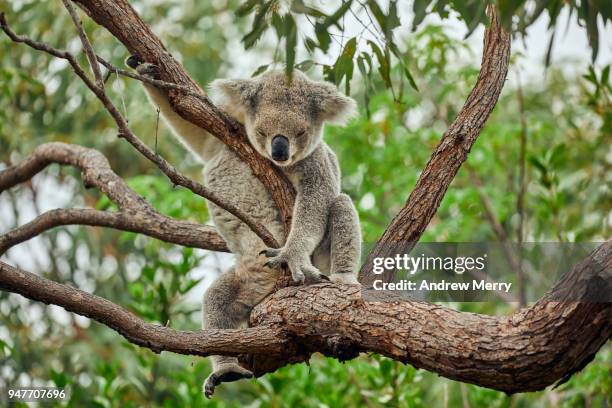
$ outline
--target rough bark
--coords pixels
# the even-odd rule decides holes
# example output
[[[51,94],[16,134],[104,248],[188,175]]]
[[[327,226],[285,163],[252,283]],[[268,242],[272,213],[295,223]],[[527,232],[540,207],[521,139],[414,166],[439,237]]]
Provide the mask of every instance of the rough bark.
[[[371,291],[361,291],[360,287],[337,285],[330,283],[281,289],[255,308],[251,317],[253,327],[245,330],[179,331],[145,322],[124,309],[102,298],[43,278],[0,262],[0,288],[42,302],[61,306],[68,310],[94,319],[114,329],[130,341],[158,352],[166,350],[178,353],[205,356],[213,354],[239,355],[246,352],[245,364],[259,376],[288,364],[307,361],[312,353],[318,352],[344,360],[354,358],[361,352],[375,352],[414,366],[438,373],[445,377],[510,393],[540,390],[556,382],[563,382],[590,362],[598,351],[612,335],[612,303],[608,301],[612,288],[612,241],[607,241],[575,267],[541,301],[506,318],[461,312],[434,304],[397,298]]]
[[[307,359],[310,353],[316,351],[342,358],[353,358],[357,352],[374,352],[439,374],[445,377],[510,393],[540,390],[558,381],[564,381],[591,361],[597,352],[612,336],[612,304],[609,297],[612,292],[612,240],[602,245],[564,277],[545,297],[529,308],[521,310],[510,316],[498,317],[461,312],[441,306],[424,302],[402,300],[392,301],[389,296],[370,291],[343,288],[329,284],[313,288],[287,288],[274,294],[253,311],[252,320],[255,325],[282,322],[282,327],[293,336],[302,339],[299,348],[302,354],[291,357],[292,363]],[[286,362],[267,358],[255,358],[251,364],[259,376]]]
[[[436,212],[445,193],[461,166],[466,161],[468,154],[479,135],[487,119],[495,106],[504,84],[507,73],[510,53],[510,35],[502,27],[495,13],[490,9],[491,24],[485,32],[483,56],[478,79],[460,112],[444,134],[420,176],[405,205],[394,218],[369,255],[360,272],[360,281],[365,285],[371,285],[373,279],[383,279],[391,282],[394,271],[389,271],[379,276],[372,274],[373,258],[391,256],[399,253],[408,253],[418,241]]]

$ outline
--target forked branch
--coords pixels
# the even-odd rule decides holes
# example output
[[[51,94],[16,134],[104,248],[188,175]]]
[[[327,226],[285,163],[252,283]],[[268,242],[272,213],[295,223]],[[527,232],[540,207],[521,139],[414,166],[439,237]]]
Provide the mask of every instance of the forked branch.
[[[63,143],[48,143],[37,147],[31,155],[20,163],[0,171],[0,192],[31,179],[36,174],[52,163],[73,166],[80,170],[83,183],[87,186],[96,188],[105,194],[120,210],[116,212],[101,211],[90,209],[59,209],[46,212],[30,222],[0,236],[0,256],[15,245],[30,239],[54,227],[66,225],[83,225],[108,227],[119,230],[141,233],[171,243],[187,246],[218,251],[228,251],[226,244],[213,227],[174,219],[161,214],[129,187],[125,181],[113,172],[107,159],[96,150]]]

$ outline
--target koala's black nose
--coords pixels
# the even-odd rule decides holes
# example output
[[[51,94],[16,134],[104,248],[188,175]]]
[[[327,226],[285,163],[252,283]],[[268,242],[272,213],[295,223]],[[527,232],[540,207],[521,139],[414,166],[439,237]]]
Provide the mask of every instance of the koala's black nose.
[[[277,161],[286,161],[289,157],[289,141],[287,137],[279,134],[273,137],[271,144],[271,150],[272,158]]]

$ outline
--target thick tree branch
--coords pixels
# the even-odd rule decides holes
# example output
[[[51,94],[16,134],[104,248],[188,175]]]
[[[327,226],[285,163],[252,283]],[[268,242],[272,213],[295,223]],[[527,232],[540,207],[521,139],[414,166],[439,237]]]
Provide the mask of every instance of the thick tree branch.
[[[302,340],[299,349],[303,354],[289,359],[292,363],[306,360],[311,352],[317,351],[342,358],[352,358],[359,352],[375,352],[449,378],[511,393],[540,390],[558,381],[563,382],[590,362],[598,351],[612,336],[612,240],[603,244],[564,276],[552,290],[533,306],[519,311],[510,316],[498,317],[461,312],[426,302],[403,300],[394,301],[387,295],[380,296],[378,292],[348,289],[328,284],[305,288],[287,288],[276,293],[257,306],[251,316],[253,325],[281,322],[288,333]],[[250,362],[258,375],[277,369],[287,361],[256,357]]]
[[[75,166],[79,169],[85,186],[95,187],[104,193],[118,206],[120,211],[115,213],[86,209],[54,210],[43,214],[31,222],[6,233],[0,237],[0,255],[13,246],[56,226],[73,224],[112,227],[116,229],[141,233],[171,243],[218,251],[228,251],[226,244],[213,227],[173,219],[157,212],[153,207],[137,194],[118,176],[113,172],[106,158],[96,150],[63,143],[49,143],[38,146],[31,155],[20,163],[0,171],[0,192],[32,178],[36,174],[52,163]]]
[[[476,83],[457,117],[444,134],[417,182],[405,205],[395,217],[368,257],[360,273],[360,281],[365,285],[370,285],[374,279],[380,279],[381,275],[376,276],[372,274],[373,259],[377,257],[393,256],[398,253],[407,253],[414,247],[437,210],[445,193],[471,149],[496,103],[503,87],[507,73],[510,53],[510,36],[502,27],[493,8],[489,8],[491,23],[485,32],[484,47],[480,73]],[[381,276],[383,280],[391,281],[394,271],[390,271]]]
[[[163,326],[146,323],[121,307],[97,296],[51,281],[0,262],[0,288],[45,303],[59,305],[72,312],[92,318],[114,329],[131,342],[159,352],[164,350],[202,356],[214,354],[236,355],[248,353],[247,365],[259,376],[288,364],[307,361],[312,353],[319,352],[344,360],[354,358],[361,352],[373,352],[438,373],[445,377],[510,393],[539,390],[557,382],[563,382],[590,362],[599,349],[612,335],[612,303],[609,298],[612,291],[612,241],[608,241],[561,279],[554,289],[533,306],[505,318],[461,312],[429,303],[378,295],[375,291],[362,291],[357,287],[327,283],[281,289],[256,307],[251,316],[253,327],[245,330],[210,330],[194,332],[177,331]]]
[[[295,194],[291,185],[277,168],[269,161],[259,155],[249,143],[243,126],[230,118],[218,109],[209,101],[181,91],[172,90],[167,93],[171,103],[176,112],[184,118],[208,131],[226,144],[244,161],[249,164],[254,174],[267,187],[279,209],[287,234],[291,224],[291,218]],[[160,40],[142,20],[126,0],[78,0],[76,1],[94,21],[108,30],[127,47],[130,53],[139,55],[144,61],[153,63],[159,67],[162,80],[189,88],[196,93],[202,93],[201,89],[190,77],[184,69],[165,48]]]
[[[183,354],[206,356],[213,354],[235,355],[240,353],[253,352],[269,355],[282,355],[284,351],[290,349],[282,329],[261,327],[239,330],[179,331],[160,325],[145,322],[127,310],[105,299],[69,286],[57,283],[11,266],[0,261],[0,289],[20,294],[30,299],[60,306],[67,310],[96,320],[115,330],[132,343],[148,348],[158,353],[165,350]]]

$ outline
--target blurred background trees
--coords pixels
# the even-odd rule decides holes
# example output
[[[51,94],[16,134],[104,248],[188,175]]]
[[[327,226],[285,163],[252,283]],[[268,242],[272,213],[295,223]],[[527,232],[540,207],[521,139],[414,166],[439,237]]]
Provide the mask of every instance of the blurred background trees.
[[[485,197],[507,240],[516,241],[520,224],[524,241],[594,242],[610,238],[612,217],[612,123],[609,65],[552,59],[544,77],[525,72],[526,56],[515,52],[508,83],[494,112],[421,241],[493,242],[502,239],[487,215]],[[316,78],[326,77],[347,88],[360,104],[360,116],[345,128],[327,128],[325,139],[339,155],[344,178],[344,188],[359,208],[365,243],[374,243],[403,203],[440,136],[460,108],[478,73],[479,54],[472,46],[450,34],[448,26],[425,20],[414,33],[403,32],[394,36],[401,58],[389,58],[382,72],[374,48],[351,55],[351,77],[342,58],[351,40],[330,35],[329,55],[297,45],[293,62]],[[71,406],[197,406],[204,403],[201,384],[210,369],[205,359],[164,353],[159,355],[133,345],[105,327],[52,306],[30,302],[15,294],[0,293],[0,387],[53,385],[72,389]],[[580,373],[558,389],[514,396],[451,381],[378,356],[364,356],[343,364],[319,356],[311,364],[286,367],[261,379],[223,385],[210,406],[558,406],[610,406],[612,391],[612,349],[608,346]],[[10,251],[4,258],[11,263],[92,292],[123,305],[144,318],[181,329],[199,329],[200,298],[206,285],[232,261],[232,256],[176,247],[133,234],[81,227],[58,228]],[[209,221],[204,201],[183,190],[173,188],[159,172],[118,138],[112,121],[63,61],[55,60],[0,37],[0,167],[17,162],[45,141],[63,141],[98,148],[108,157],[114,170],[164,214],[203,223]],[[245,37],[253,32],[253,16],[259,8],[241,9],[246,17],[236,16],[240,1],[145,1],[131,2],[200,85],[227,75],[243,76],[287,62],[286,32],[271,25],[243,58]],[[26,184],[0,195],[0,233],[14,227],[49,209],[65,206],[105,207],[110,204],[95,191],[85,191],[76,172],[53,166]],[[107,84],[116,103],[124,110],[135,132],[183,171],[197,179],[201,168],[172,138],[136,82],[111,75]],[[78,53],[81,45],[60,2],[0,1],[16,31]],[[109,34],[85,18],[85,26],[99,54],[120,66],[127,53]],[[514,306],[499,302],[451,304],[462,310],[493,314],[510,313]],[[524,206],[517,204],[524,184]],[[460,10],[449,13],[464,19]],[[308,38],[297,30],[300,41]]]

